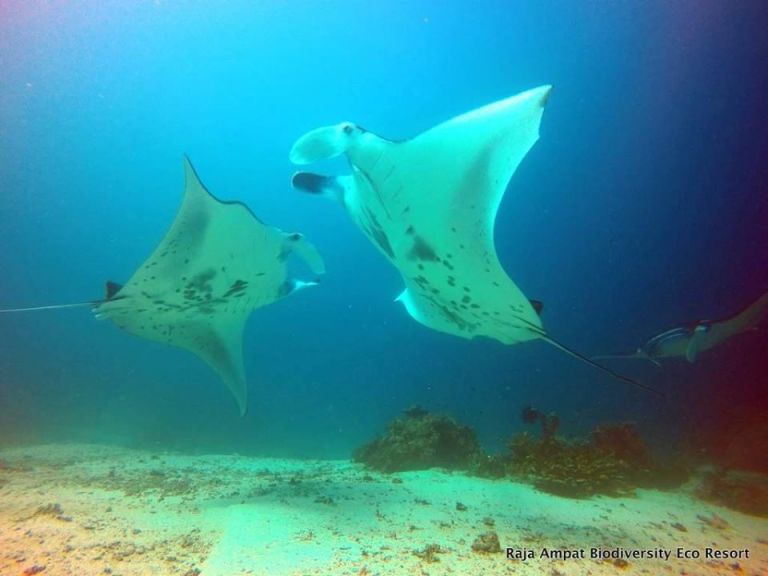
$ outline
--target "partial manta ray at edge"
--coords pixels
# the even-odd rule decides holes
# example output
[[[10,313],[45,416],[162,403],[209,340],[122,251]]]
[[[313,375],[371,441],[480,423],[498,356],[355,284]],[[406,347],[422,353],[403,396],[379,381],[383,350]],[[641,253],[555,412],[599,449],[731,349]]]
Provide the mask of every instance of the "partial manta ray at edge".
[[[661,367],[660,359],[684,358],[690,363],[695,363],[699,354],[715,347],[735,336],[758,328],[759,324],[768,316],[768,291],[759,298],[735,314],[719,320],[701,320],[667,330],[651,338],[634,352],[610,354],[595,356],[594,359],[639,359],[648,360]]]
[[[185,187],[183,200],[175,219],[162,241],[124,286],[108,281],[106,298],[87,302],[0,310],[0,312],[21,312],[90,306],[98,318],[109,319],[129,333],[189,350],[208,363],[232,393],[242,416],[247,407],[247,389],[242,350],[242,337],[245,324],[252,311],[281,299],[299,289],[317,284],[317,280],[302,281],[288,276],[287,261],[291,254],[296,254],[318,278],[326,272],[323,259],[314,247],[300,233],[287,233],[264,223],[242,202],[219,200],[204,187],[187,157],[184,157]]]
[[[339,201],[362,232],[399,271],[406,285],[398,299],[416,321],[435,330],[469,339],[483,335],[509,345],[538,338],[621,381],[660,394],[651,387],[610,370],[553,339],[544,329],[536,308],[501,267],[494,245],[494,226],[498,208],[513,173],[538,138],[541,118],[552,88],[544,85],[453,118],[407,141],[389,141],[350,122],[314,129],[297,140],[289,155],[294,164],[306,164],[346,154],[352,174],[333,177],[305,172],[295,173],[292,186],[303,191]]]

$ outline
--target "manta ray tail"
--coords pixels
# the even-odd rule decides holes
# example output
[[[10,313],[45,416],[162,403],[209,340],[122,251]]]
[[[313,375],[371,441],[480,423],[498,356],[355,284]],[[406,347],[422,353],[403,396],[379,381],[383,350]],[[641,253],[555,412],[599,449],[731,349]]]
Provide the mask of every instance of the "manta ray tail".
[[[7,313],[26,312],[35,311],[52,310],[73,308],[80,307],[93,306],[99,302],[97,301],[90,301],[86,302],[83,302],[51,305],[28,307],[5,309],[0,309],[0,313]]]
[[[25,307],[6,309],[0,309],[0,313],[11,313],[37,311],[65,309],[83,307],[95,307],[109,300],[114,299],[117,293],[122,287],[121,285],[111,281],[107,281],[105,286],[106,296],[104,299],[73,303],[58,304],[29,307]]]
[[[541,338],[553,346],[573,357],[597,369],[602,371],[619,380],[654,393],[661,396],[664,396],[662,392],[654,388],[644,384],[638,381],[622,375],[569,348],[561,343],[542,333]]]
[[[625,352],[623,353],[614,353],[597,355],[589,357],[593,360],[618,359],[637,359],[642,358],[636,353]]]
[[[627,359],[646,360],[651,362],[658,367],[662,367],[661,363],[647,354],[638,352],[617,353],[598,355],[590,357],[593,360],[598,360]]]

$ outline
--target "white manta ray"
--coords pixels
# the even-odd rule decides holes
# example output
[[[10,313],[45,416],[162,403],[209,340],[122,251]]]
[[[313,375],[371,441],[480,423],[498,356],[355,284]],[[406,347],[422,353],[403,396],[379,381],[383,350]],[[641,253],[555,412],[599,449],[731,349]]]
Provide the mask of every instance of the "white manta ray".
[[[542,86],[453,118],[407,141],[389,141],[348,122],[317,129],[302,136],[294,145],[289,156],[295,164],[305,164],[345,154],[351,166],[351,174],[334,178],[301,171],[293,176],[293,187],[306,192],[324,195],[340,202],[360,229],[400,272],[406,286],[399,299],[413,318],[427,327],[464,338],[488,337],[509,345],[540,338],[621,380],[648,388],[597,364],[552,339],[544,329],[539,315],[541,304],[530,301],[504,271],[494,247],[494,225],[497,211],[510,179],[523,158],[538,139],[541,117],[552,87]]]
[[[189,161],[185,157],[185,189],[183,201],[175,220],[160,243],[124,286],[108,281],[106,299],[82,303],[0,310],[1,313],[85,306],[92,307],[97,317],[110,320],[128,332],[147,339],[162,342],[189,350],[208,363],[229,389],[243,415],[247,405],[247,390],[242,351],[242,335],[245,324],[252,311],[281,299],[296,290],[317,283],[290,278],[286,263],[292,252],[300,257],[316,275],[325,273],[324,261],[314,247],[301,234],[284,232],[260,221],[244,203],[219,200],[206,190]]]

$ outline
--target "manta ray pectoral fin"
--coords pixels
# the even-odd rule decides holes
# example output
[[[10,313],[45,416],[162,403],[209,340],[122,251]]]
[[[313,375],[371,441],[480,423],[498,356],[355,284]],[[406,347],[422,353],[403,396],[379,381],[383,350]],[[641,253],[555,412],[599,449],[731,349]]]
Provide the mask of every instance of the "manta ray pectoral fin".
[[[313,130],[300,137],[293,146],[288,157],[293,163],[301,165],[332,158],[343,154],[349,147],[352,135],[359,130],[355,125],[348,122],[322,127]]]
[[[422,310],[415,302],[413,296],[409,290],[405,289],[395,298],[394,302],[398,302],[402,304],[410,316],[419,323],[428,327],[430,326],[430,322],[429,317],[425,316]]]
[[[335,177],[306,172],[297,172],[292,178],[292,186],[296,189],[306,193],[318,195],[338,202],[344,205],[346,193],[351,184],[351,177],[347,176]]]
[[[244,322],[240,321],[237,326],[226,326],[219,329],[213,326],[199,323],[190,327],[190,331],[193,336],[193,341],[183,346],[204,360],[217,374],[232,394],[238,406],[241,417],[245,414],[247,406],[247,384],[243,365],[242,350],[242,334]]]

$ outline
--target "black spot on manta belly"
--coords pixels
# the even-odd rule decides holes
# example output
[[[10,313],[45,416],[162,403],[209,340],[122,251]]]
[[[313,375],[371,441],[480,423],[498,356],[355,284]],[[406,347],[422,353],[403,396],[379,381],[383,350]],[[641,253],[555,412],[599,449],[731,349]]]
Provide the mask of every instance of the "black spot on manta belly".
[[[463,331],[474,330],[475,325],[468,322],[463,318],[462,318],[460,314],[444,305],[438,305],[438,308],[443,315],[445,319],[453,324]]]
[[[248,283],[244,280],[238,279],[233,283],[224,295],[225,298],[236,294],[241,293],[247,288]]]
[[[438,261],[439,259],[436,253],[422,237],[414,234],[413,237],[413,244],[407,256],[408,260],[431,261]]]

